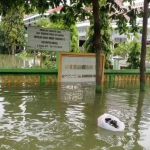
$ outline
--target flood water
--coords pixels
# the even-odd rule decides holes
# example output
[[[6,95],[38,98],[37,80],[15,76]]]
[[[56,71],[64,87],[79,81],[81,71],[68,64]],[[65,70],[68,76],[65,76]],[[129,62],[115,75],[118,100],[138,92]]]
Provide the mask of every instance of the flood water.
[[[34,67],[34,58],[30,59],[32,58],[28,59],[24,59],[20,57],[13,55],[4,55],[0,54],[0,68],[29,68]],[[35,65],[38,66],[39,66],[39,62],[40,64],[39,60],[35,60]]]
[[[150,150],[150,92],[150,87],[148,84],[145,92],[139,92],[139,85],[131,85],[121,86],[105,85],[102,94],[95,94],[95,85],[79,84],[63,84],[61,85],[30,85],[18,86],[14,85],[8,86],[4,86],[0,85],[0,149],[3,150]],[[121,132],[114,132],[103,129],[97,126],[97,118],[104,113],[108,113],[117,117],[125,123],[125,131]]]

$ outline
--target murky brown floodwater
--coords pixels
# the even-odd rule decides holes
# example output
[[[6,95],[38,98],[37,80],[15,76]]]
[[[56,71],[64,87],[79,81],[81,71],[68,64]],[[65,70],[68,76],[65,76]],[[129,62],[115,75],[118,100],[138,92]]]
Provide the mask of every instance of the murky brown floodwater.
[[[59,86],[55,85],[19,86],[10,86],[2,87],[0,84],[0,150],[145,150],[150,150],[150,92],[150,86],[147,84],[147,91],[144,93],[139,92],[139,85],[113,86],[105,86],[102,94],[95,94],[95,85],[77,84],[75,85],[67,84]],[[108,131],[97,126],[97,118],[104,113],[109,113],[117,117],[124,122],[126,127],[124,132],[116,132]]]
[[[22,58],[12,55],[4,55],[0,54],[0,68],[29,68],[34,67],[34,58],[29,60],[26,60]],[[39,66],[39,61],[37,60],[35,60],[35,66]]]

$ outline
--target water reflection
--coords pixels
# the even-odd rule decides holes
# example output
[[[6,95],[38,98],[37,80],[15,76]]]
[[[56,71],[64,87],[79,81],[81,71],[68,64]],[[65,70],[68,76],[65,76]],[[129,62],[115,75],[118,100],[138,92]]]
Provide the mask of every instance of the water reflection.
[[[102,94],[95,94],[95,89],[94,85],[76,84],[75,85],[69,84],[62,84],[60,85],[41,85],[17,86],[1,87],[0,92],[0,140],[1,142],[0,149],[7,149],[24,150],[28,149],[37,150],[47,150],[51,149],[58,150],[96,150],[103,149],[101,150],[111,149],[118,150],[122,149],[127,150],[133,150],[150,149],[149,144],[150,126],[150,103],[149,99],[150,95],[149,92],[141,93],[137,87],[127,86],[129,87],[113,87],[105,86]],[[117,117],[124,122],[126,127],[124,132],[116,132],[108,131],[97,126],[97,118],[104,113],[109,113]],[[147,91],[149,91],[150,87],[147,87]]]
[[[81,85],[81,83],[73,84],[74,83],[66,84],[65,83],[60,85],[60,91],[59,89],[60,95],[59,93],[61,101],[65,102],[66,103],[73,103],[77,102],[78,103],[80,102],[85,103],[83,102],[88,103],[93,103],[95,98],[95,85],[91,83],[87,84],[82,83]]]
[[[5,111],[4,108],[3,104],[4,98],[5,97],[0,97],[0,120],[2,118]]]
[[[34,67],[34,60],[32,59],[27,59],[29,60],[21,58],[14,55],[4,55],[0,54],[0,68],[29,68]],[[35,60],[35,65],[37,66],[41,65],[40,64],[39,60]]]
[[[140,145],[146,149],[150,149],[150,145],[148,141],[150,140],[148,140],[150,137],[150,118],[149,116],[150,108],[147,104],[150,105],[145,101],[145,92],[140,92],[139,95],[138,103],[137,108],[136,119],[135,123],[135,127],[137,135],[137,140],[134,142],[136,142]],[[143,104],[146,103],[146,104],[147,105]],[[135,145],[137,145],[136,143]]]

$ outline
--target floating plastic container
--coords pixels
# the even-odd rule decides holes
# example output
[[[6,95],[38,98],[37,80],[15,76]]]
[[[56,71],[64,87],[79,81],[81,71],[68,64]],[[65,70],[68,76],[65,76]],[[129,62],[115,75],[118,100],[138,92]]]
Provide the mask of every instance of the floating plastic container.
[[[125,124],[122,122],[116,117],[112,115],[106,113],[102,115],[98,118],[98,126],[105,129],[113,131],[124,131],[125,127]],[[117,128],[111,124],[110,120],[111,122],[111,120],[116,121],[117,127]],[[105,121],[108,120],[110,121]]]

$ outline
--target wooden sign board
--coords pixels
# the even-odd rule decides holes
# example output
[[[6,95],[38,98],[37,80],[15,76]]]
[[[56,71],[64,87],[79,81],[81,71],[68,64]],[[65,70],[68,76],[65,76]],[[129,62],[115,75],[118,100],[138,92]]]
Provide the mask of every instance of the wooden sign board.
[[[96,59],[95,54],[91,53],[80,53],[64,52],[60,52],[59,55],[59,60],[58,77],[58,82],[74,82],[78,83],[85,82],[91,82],[96,83]],[[101,79],[103,83],[104,80],[104,73],[105,55],[103,54],[102,53],[100,57],[101,61],[101,62],[102,79]]]

